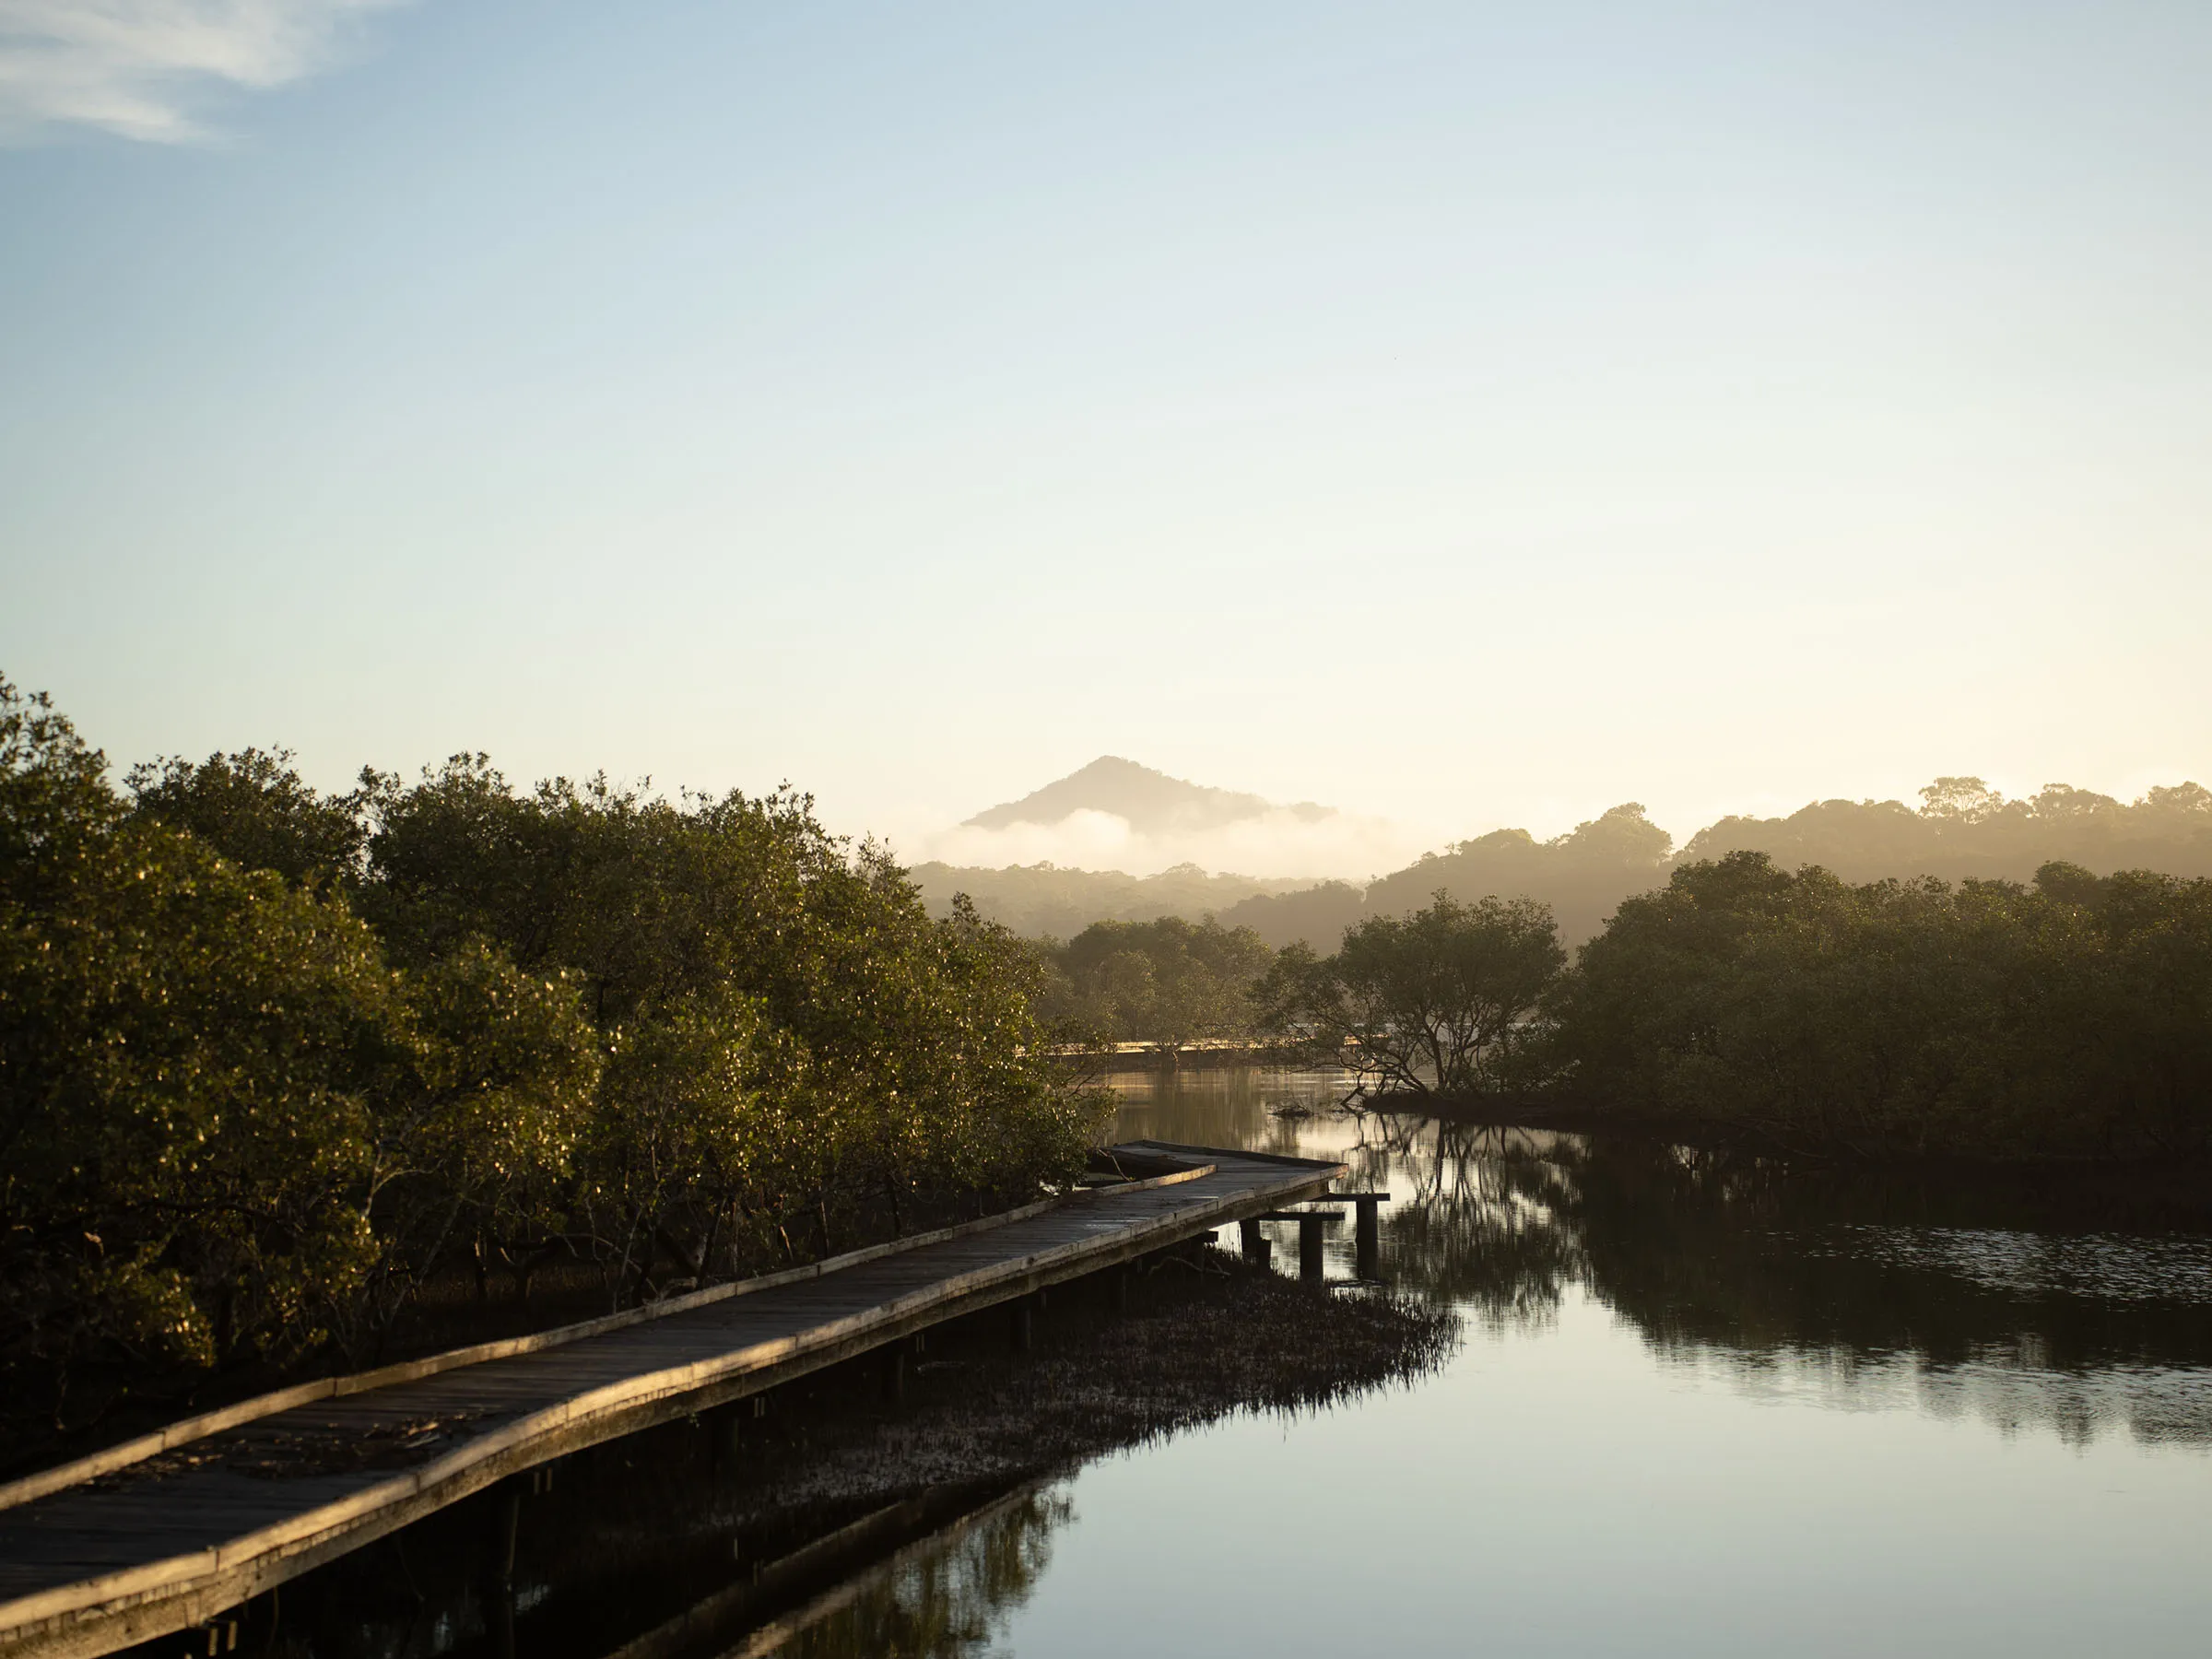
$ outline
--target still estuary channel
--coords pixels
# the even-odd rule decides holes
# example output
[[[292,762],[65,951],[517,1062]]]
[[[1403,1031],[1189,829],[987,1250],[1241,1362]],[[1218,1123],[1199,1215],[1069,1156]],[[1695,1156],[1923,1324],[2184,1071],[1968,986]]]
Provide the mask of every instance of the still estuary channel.
[[[869,1654],[895,1631],[935,1631],[915,1653],[1021,1655],[1693,1654],[2200,1655],[2212,1651],[2212,1237],[2076,1205],[2053,1220],[2047,1198],[2000,1185],[1780,1172],[1658,1144],[1329,1114],[1330,1077],[1232,1071],[1121,1078],[1121,1135],[1345,1159],[1359,1185],[1393,1191],[1382,1241],[1384,1277],[1461,1311],[1464,1340],[1441,1373],[1300,1418],[1244,1416],[1102,1461],[879,1574],[849,1607],[780,1649],[794,1655]],[[1331,1275],[1349,1276],[1350,1239],[1332,1242]]]
[[[745,1418],[727,1454],[713,1424],[673,1425],[580,1456],[530,1509],[502,1594],[483,1592],[488,1500],[447,1512],[253,1605],[230,1650],[296,1659],[752,1659],[1317,1655],[2202,1655],[2212,1652],[2212,1247],[2200,1194],[2149,1194],[2113,1176],[2088,1182],[1823,1171],[1618,1134],[1587,1137],[1330,1111],[1343,1079],[1325,1074],[1230,1070],[1118,1077],[1119,1135],[1341,1159],[1358,1190],[1387,1190],[1379,1270],[1400,1294],[1453,1311],[1459,1335],[1439,1365],[1309,1410],[1200,1413],[1205,1427],[1096,1437],[1092,1444],[1135,1444],[1043,1483],[959,1496],[991,1432],[1037,1469],[1063,1466],[1037,1425],[1104,1422],[1092,1360],[1074,1327],[1135,1332],[1144,1318],[1073,1300],[1037,1357],[1008,1357],[1003,1333],[932,1345],[916,1386],[945,1400],[1030,1399],[1010,1417],[883,1406],[862,1372],[852,1399]],[[1274,1378],[1309,1352],[1308,1327],[1351,1330],[1288,1285],[1273,1300],[1302,1311],[1293,1336],[1263,1346],[1250,1282],[1208,1326],[1190,1289],[1166,1318],[1201,1370],[1226,1376],[1231,1351]],[[905,1522],[883,1545],[850,1538],[854,1490],[911,1478],[959,1500]],[[820,1492],[821,1543],[756,1538],[742,1513],[755,1493],[805,1505]],[[1270,1222],[1280,1272],[1297,1273],[1295,1227]],[[1352,1277],[1350,1228],[1328,1244],[1329,1277]],[[806,1601],[765,1599],[791,1564]],[[182,1659],[175,1637],[138,1652]]]

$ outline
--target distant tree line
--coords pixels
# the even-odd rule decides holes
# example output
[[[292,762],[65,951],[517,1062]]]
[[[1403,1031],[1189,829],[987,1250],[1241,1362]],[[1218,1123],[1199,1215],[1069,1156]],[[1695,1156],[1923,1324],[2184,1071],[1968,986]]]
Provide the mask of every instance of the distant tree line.
[[[1218,913],[1233,928],[1242,917],[1234,909],[1247,900],[1302,891],[1311,884],[1295,878],[1263,879],[1230,874],[1211,874],[1193,864],[1182,864],[1140,878],[1122,872],[1078,869],[1044,863],[994,869],[954,865],[934,861],[916,865],[908,872],[935,913],[948,914],[955,895],[967,895],[982,914],[1027,937],[1068,939],[1096,922],[1147,922],[1172,916],[1194,921]]]
[[[1814,865],[1789,874],[1764,853],[1738,852],[1677,870],[1665,890],[1628,900],[1546,1000],[1545,1018],[1562,1081],[1604,1110],[1748,1124],[1782,1143],[1865,1151],[2017,1156],[2195,1155],[2212,1148],[2212,882],[2136,870],[2100,877],[2074,864],[2047,863],[2031,884],[1927,877],[1853,884]]]
[[[1031,937],[1043,979],[1042,1017],[1063,1043],[1141,1043],[1167,1054],[1201,1042],[1262,1042],[1283,1036],[1289,982],[1275,968],[1277,950],[1312,955],[1316,941],[1332,945],[1352,933],[1377,950],[1433,894],[1479,907],[1500,893],[1538,888],[1559,898],[1583,937],[1623,898],[1657,881],[1671,841],[1630,803],[1548,842],[1537,842],[1524,831],[1499,831],[1362,888],[1338,881],[1307,887],[1212,876],[1187,865],[1139,881],[1125,876],[1030,866],[997,872],[920,866],[933,905],[947,913],[959,901],[987,907]],[[1107,916],[1060,939],[1040,923],[1082,917],[1086,903],[1143,913]],[[1552,904],[1516,900],[1522,916],[1544,915],[1555,952],[1561,937]],[[1377,1021],[1343,1016],[1335,1023],[1369,1030],[1371,1054]],[[1171,912],[1178,903],[1201,912],[1197,921]],[[1317,1006],[1304,1006],[1298,1021],[1319,1016]]]
[[[1791,874],[1763,853],[1739,852],[1678,867],[1659,891],[1630,897],[1571,959],[1548,906],[1490,895],[1465,901],[1441,889],[1417,911],[1357,919],[1326,956],[1300,941],[1271,952],[1252,930],[1174,920],[1098,924],[1066,944],[1043,943],[1040,1012],[1059,1041],[1142,1042],[1170,1053],[1204,1040],[1263,1042],[1283,1056],[1347,1071],[1348,1095],[1416,1106],[1573,1107],[1585,1114],[1741,1127],[1771,1145],[1879,1155],[1954,1154],[1993,1158],[2194,1156],[2212,1150],[2212,881],[2136,870],[2100,877],[2076,864],[2048,862],[2030,883],[1926,877],[1851,883],[1814,865]]]
[[[1044,978],[1034,952],[963,905],[937,921],[883,852],[829,836],[801,795],[659,798],[597,781],[515,790],[480,756],[459,757],[412,782],[370,771],[349,794],[318,794],[279,753],[251,751],[136,769],[121,792],[62,712],[0,680],[0,1387],[9,1418],[79,1426],[123,1398],[184,1390],[209,1373],[375,1354],[433,1276],[528,1283],[547,1263],[589,1263],[614,1305],[1020,1202],[1079,1170],[1100,1102],[1056,1081],[1038,1015]]]
[[[1593,1114],[1747,1127],[1774,1145],[1881,1155],[1954,1154],[1996,1158],[2200,1156],[2212,1149],[2212,882],[2135,870],[2101,877],[2075,864],[2047,863],[2032,884],[1928,877],[1851,884],[1816,866],[1786,873],[1763,853],[1741,852],[1677,869],[1664,890],[1629,899],[1570,964],[1545,907],[1494,897],[1465,905],[1444,893],[1409,918],[1367,918],[1325,959],[1302,945],[1280,952],[1256,992],[1264,1025],[1313,1061],[1350,1068],[1357,1090],[1412,1103],[1573,1104]]]
[[[2212,792],[2193,782],[2151,788],[2133,804],[2063,783],[2049,784],[2030,797],[2008,800],[1977,777],[1943,777],[1922,788],[1917,810],[1895,801],[1818,801],[1784,818],[1724,818],[1691,838],[1680,855],[1685,864],[1717,859],[1734,851],[1764,851],[1785,869],[1815,864],[1853,882],[1916,876],[2028,881],[2046,863],[2072,863],[2103,874],[2139,868],[2188,877],[2212,877]]]
[[[2074,863],[2102,875],[2141,868],[2185,877],[2212,877],[2212,792],[2192,782],[2151,789],[2132,804],[2060,782],[2024,799],[2007,800],[1978,778],[1946,776],[1922,789],[1917,808],[1894,801],[1819,801],[1783,818],[1725,818],[1695,834],[1680,851],[1636,802],[1618,806],[1561,835],[1540,841],[1524,830],[1500,830],[1454,844],[1370,883],[1263,881],[1182,866],[1147,878],[1038,866],[990,871],[924,865],[916,873],[934,908],[944,913],[954,892],[969,892],[983,913],[1030,935],[1072,935],[1092,921],[1215,916],[1227,928],[1249,927],[1273,949],[1298,943],[1330,950],[1346,928],[1370,916],[1407,916],[1441,891],[1465,904],[1494,895],[1528,899],[1549,907],[1569,947],[1595,936],[1623,900],[1662,888],[1674,869],[1746,851],[1765,852],[1784,869],[1814,864],[1853,882],[1924,876],[2028,882],[2046,862]]]
[[[1259,1034],[1259,1010],[1253,994],[1275,956],[1253,930],[1167,917],[1147,922],[1100,922],[1065,943],[1047,939],[1033,947],[1041,970],[1040,1016],[1062,1045],[1097,1048],[1126,1042],[1141,1043],[1172,1058],[1194,1043],[1251,1041]]]

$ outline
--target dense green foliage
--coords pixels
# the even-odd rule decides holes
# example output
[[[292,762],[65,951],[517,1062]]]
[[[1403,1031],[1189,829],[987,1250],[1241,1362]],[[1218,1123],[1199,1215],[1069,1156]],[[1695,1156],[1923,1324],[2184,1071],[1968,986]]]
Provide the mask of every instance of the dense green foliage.
[[[1470,1102],[1543,1090],[1590,1113],[1734,1124],[1780,1145],[1887,1155],[2119,1157],[2212,1152],[2212,883],[2137,871],[2100,877],[2075,864],[2046,864],[2033,885],[1924,877],[1852,885],[1815,866],[1788,874],[1761,853],[1739,853],[1677,869],[1665,889],[1627,900],[1569,970],[1547,911],[1524,900],[1462,903],[1442,893],[1414,915],[1363,920],[1327,958],[1297,945],[1281,951],[1258,990],[1265,1026],[1317,1060],[1350,1068],[1358,1093]]]
[[[1040,1006],[1064,1036],[1098,1042],[1142,1042],[1171,1055],[1195,1042],[1248,1040],[1255,1033],[1254,986],[1270,965],[1272,954],[1250,929],[1223,927],[1210,918],[1199,924],[1171,917],[1145,923],[1097,923],[1064,946],[1048,943],[1038,952],[1047,975],[1047,990]]]
[[[555,1256],[594,1262],[619,1301],[1025,1199],[1079,1168],[1097,1104],[1055,1084],[1031,1007],[1041,982],[1034,954],[963,907],[937,922],[885,855],[828,836],[797,795],[665,801],[596,782],[515,792],[479,757],[461,757],[414,783],[370,773],[351,794],[320,797],[276,755],[249,752],[135,771],[127,797],[109,788],[104,760],[48,702],[0,683],[0,1377],[14,1412],[79,1422],[127,1391],[177,1386],[213,1369],[291,1364],[321,1350],[371,1354],[430,1275],[503,1264],[520,1277]]]
[[[2212,1144],[2212,882],[2134,872],[2100,878],[2076,865],[2046,865],[2034,885],[1923,878],[1850,885],[1816,867],[1790,875],[1759,853],[1739,853],[1677,870],[1665,890],[1626,901],[1603,935],[1585,947],[1554,999],[1557,1041],[1579,1094],[1611,1112],[1652,1112],[1749,1124],[1782,1141],[1877,1151],[2103,1155],[2204,1150]]]
[[[1372,916],[1346,930],[1339,950],[1324,959],[1300,944],[1287,947],[1275,961],[1260,991],[1268,1027],[1296,1040],[1313,1058],[1352,1070],[1359,1092],[1461,1099],[1507,1088],[1525,1080],[1524,1057],[1536,1008],[1567,960],[1548,909],[1527,901],[1487,898],[1465,905],[1440,891],[1429,906],[1408,916]]]

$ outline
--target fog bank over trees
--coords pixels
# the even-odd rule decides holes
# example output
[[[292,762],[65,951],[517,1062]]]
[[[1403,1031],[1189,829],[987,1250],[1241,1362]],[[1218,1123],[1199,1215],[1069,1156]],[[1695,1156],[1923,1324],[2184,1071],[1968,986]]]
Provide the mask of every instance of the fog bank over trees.
[[[1213,875],[1194,865],[1178,865],[1152,876],[1138,877],[1121,872],[1065,868],[1050,862],[993,869],[931,862],[913,865],[908,873],[936,915],[949,915],[955,894],[969,893],[982,915],[1029,937],[1070,937],[1095,922],[1147,922],[1171,916],[1194,920],[1210,913],[1226,914],[1248,901],[1282,894],[1302,899],[1310,891],[1341,888],[1352,896],[1356,915],[1362,889],[1328,882],[1316,889],[1298,878],[1265,880],[1230,874]]]
[[[1147,877],[1174,873],[1185,866],[1200,871],[1266,871],[1295,887],[1359,870],[1391,869],[1421,851],[1435,832],[1309,802],[1276,803],[1256,794],[1198,784],[1116,756],[1102,756],[1023,797],[993,806],[950,829],[926,832],[900,845],[915,860],[969,869],[1050,866]],[[1074,926],[1094,919],[1145,919],[1141,903],[1137,912],[1081,912]]]
[[[1696,832],[1679,850],[1637,803],[1622,804],[1558,837],[1540,841],[1525,830],[1500,830],[1457,843],[1368,882],[1269,880],[1182,866],[1148,878],[1032,865],[990,869],[925,863],[911,873],[935,912],[947,914],[955,893],[970,893],[982,915],[1030,936],[1070,936],[1095,921],[1217,916],[1228,927],[1249,927],[1273,948],[1301,942],[1324,952],[1364,916],[1410,914],[1441,891],[1464,903],[1492,896],[1530,899],[1549,905],[1570,947],[1594,936],[1624,899],[1664,887],[1673,870],[1735,852],[1761,852],[1784,870],[1817,865],[1851,882],[1921,877],[2029,881],[2045,863],[2066,862],[2102,876],[2131,868],[2185,877],[2212,876],[2212,792],[2193,781],[2153,788],[2133,804],[2060,782],[2012,801],[1974,777],[1944,777],[1923,788],[1917,807],[1897,801],[1819,801],[1784,818],[1727,817]]]

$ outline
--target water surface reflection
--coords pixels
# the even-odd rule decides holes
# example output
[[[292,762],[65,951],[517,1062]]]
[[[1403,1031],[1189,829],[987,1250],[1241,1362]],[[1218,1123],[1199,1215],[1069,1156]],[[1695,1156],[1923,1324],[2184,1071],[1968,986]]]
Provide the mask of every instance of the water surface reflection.
[[[1345,1159],[1358,1185],[1394,1190],[1382,1233],[1386,1276],[1498,1324],[1531,1330],[1555,1317],[1564,1294],[1582,1292],[1632,1324],[1664,1362],[1724,1375],[1761,1394],[1793,1393],[1841,1408],[1909,1405],[2079,1441],[2111,1430],[2147,1441],[2212,1444],[2212,1237],[2086,1226],[2047,1191],[2000,1179],[1827,1171],[1631,1135],[1580,1135],[1380,1114],[1343,1117],[1329,1111],[1339,1083],[1335,1075],[1256,1072],[1122,1077],[1124,1133]]]
[[[1025,1602],[1051,1559],[1051,1535],[1071,1518],[1071,1505],[1063,1488],[1018,1492],[912,1547],[750,1637],[731,1653],[731,1659],[781,1653],[794,1659],[859,1659],[863,1656],[895,1656],[899,1659],[960,1659],[990,1651],[1011,1612]]]
[[[1136,1652],[1445,1654],[2199,1654],[2212,1604],[2212,1241],[2105,1194],[2095,1201],[2021,1182],[1826,1172],[1656,1141],[1333,1114],[1334,1077],[1252,1071],[1123,1077],[1120,1135],[1344,1159],[1358,1186],[1388,1190],[1382,1271],[1402,1288],[1463,1309],[1471,1339],[1445,1375],[1291,1424],[1230,1424],[1088,1466],[1059,1493],[1050,1524],[1020,1541],[1036,1570],[1002,1578],[954,1570],[970,1600],[914,1646],[891,1602],[781,1649],[812,1655],[1019,1653],[1038,1659]],[[918,1611],[944,1594],[910,1575],[906,1605]],[[1350,1277],[1351,1240],[1330,1242],[1332,1274]]]
[[[488,1534],[465,1505],[329,1571],[331,1616],[309,1636],[303,1595],[286,1589],[286,1636],[261,1651],[392,1659],[528,1653],[552,1659],[1021,1654],[2201,1654],[2212,1600],[2212,1241],[2118,1192],[2081,1193],[2018,1181],[1826,1171],[1648,1139],[1334,1113],[1336,1077],[1253,1070],[1123,1077],[1120,1135],[1341,1159],[1359,1188],[1387,1190],[1380,1271],[1400,1289],[1458,1309],[1467,1339],[1442,1372],[1298,1416],[1248,1415],[1147,1442],[1040,1488],[980,1491],[825,1562],[802,1537],[753,1536],[744,1505],[819,1466],[877,1468],[868,1376],[747,1426],[735,1454],[712,1425],[671,1427],[578,1460],[534,1515],[512,1620],[476,1588]],[[971,1394],[950,1333],[914,1383]],[[1332,1277],[1352,1277],[1352,1239],[1330,1241]],[[1296,1271],[1290,1230],[1275,1223],[1285,1270]]]

